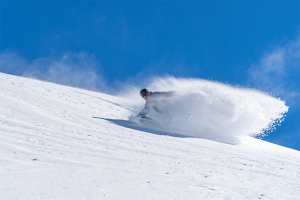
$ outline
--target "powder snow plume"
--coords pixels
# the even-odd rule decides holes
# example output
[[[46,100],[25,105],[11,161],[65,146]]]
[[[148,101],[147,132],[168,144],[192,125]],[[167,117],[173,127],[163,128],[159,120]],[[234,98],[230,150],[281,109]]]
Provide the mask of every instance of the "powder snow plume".
[[[282,101],[257,90],[235,87],[215,82],[199,79],[188,79],[168,77],[169,78],[155,78],[148,86],[149,90],[156,91],[173,91],[174,95],[170,98],[166,98],[155,102],[157,108],[163,112],[149,111],[148,116],[155,120],[156,124],[151,124],[151,129],[167,131],[170,133],[184,136],[205,138],[230,143],[238,143],[240,136],[258,136],[265,133],[266,130],[270,130],[283,120],[285,114],[288,110],[288,106]],[[140,124],[143,126],[149,126],[146,124]]]

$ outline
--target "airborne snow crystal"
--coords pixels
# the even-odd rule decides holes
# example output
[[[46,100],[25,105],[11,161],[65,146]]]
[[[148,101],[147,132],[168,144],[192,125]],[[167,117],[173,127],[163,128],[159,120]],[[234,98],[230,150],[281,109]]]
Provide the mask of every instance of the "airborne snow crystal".
[[[169,77],[156,79],[148,86],[155,91],[173,91],[175,94],[168,98],[159,98],[151,104],[161,112],[158,112],[154,109],[148,111],[147,115],[157,123],[152,123],[150,128],[165,131],[179,135],[204,138],[231,143],[235,143],[243,136],[256,136],[264,133],[265,130],[272,128],[277,121],[281,120],[288,109],[284,102],[280,100],[258,91],[249,89],[233,87],[219,83],[197,79],[182,79]],[[147,124],[140,124],[147,127]]]

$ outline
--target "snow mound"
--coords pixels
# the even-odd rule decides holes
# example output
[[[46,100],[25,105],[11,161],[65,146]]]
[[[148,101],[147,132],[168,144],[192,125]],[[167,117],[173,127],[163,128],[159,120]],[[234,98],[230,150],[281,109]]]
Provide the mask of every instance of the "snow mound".
[[[149,89],[155,91],[174,91],[175,95],[171,98],[165,98],[155,101],[155,107],[163,112],[157,112],[153,110],[148,113],[148,116],[153,119],[157,123],[151,123],[152,128],[167,131],[184,136],[198,137],[205,138],[232,143],[236,143],[241,136],[257,136],[263,134],[268,130],[272,130],[279,123],[283,120],[285,113],[289,110],[283,101],[256,90],[236,87],[210,81],[198,79],[186,79],[169,77],[167,78],[158,78],[153,80],[148,86]],[[147,123],[142,123],[141,126],[147,126]]]

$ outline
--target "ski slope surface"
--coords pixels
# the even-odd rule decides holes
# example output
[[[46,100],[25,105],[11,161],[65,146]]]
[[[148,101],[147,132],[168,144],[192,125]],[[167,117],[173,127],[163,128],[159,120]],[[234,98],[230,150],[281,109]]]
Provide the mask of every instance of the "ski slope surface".
[[[119,199],[138,200],[162,200],[171,199],[178,200],[209,199],[216,200],[220,199],[235,200],[251,199],[280,200],[297,200],[300,196],[300,152],[273,144],[244,135],[240,142],[236,144],[231,144],[216,140],[212,137],[182,137],[168,134],[135,125],[127,120],[137,110],[128,99],[109,95],[0,73],[0,200],[98,200],[102,199],[115,200]],[[221,127],[227,132],[226,127]]]

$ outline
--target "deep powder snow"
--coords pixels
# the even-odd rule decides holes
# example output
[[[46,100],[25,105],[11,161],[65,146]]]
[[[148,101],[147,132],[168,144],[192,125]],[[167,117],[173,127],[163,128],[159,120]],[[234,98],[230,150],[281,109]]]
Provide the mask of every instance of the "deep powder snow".
[[[155,79],[146,87],[153,91],[173,91],[174,95],[169,98],[161,98],[153,102],[160,112],[153,109],[148,112],[147,116],[153,119],[155,123],[140,122],[140,126],[167,131],[171,133],[187,136],[206,138],[229,143],[237,143],[240,136],[258,136],[263,134],[268,130],[273,129],[276,125],[282,121],[285,114],[288,110],[288,108],[283,101],[259,91],[251,89],[241,88],[231,86],[215,82],[198,79],[186,79],[169,77],[167,78],[159,78]],[[140,110],[145,102],[138,102]],[[136,97],[129,97],[132,99],[138,98]]]

